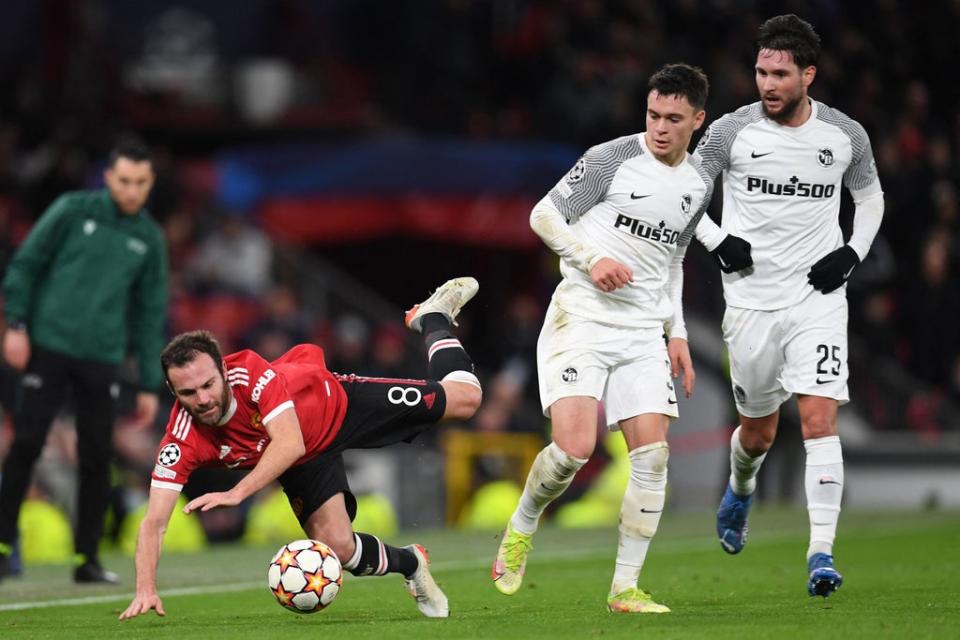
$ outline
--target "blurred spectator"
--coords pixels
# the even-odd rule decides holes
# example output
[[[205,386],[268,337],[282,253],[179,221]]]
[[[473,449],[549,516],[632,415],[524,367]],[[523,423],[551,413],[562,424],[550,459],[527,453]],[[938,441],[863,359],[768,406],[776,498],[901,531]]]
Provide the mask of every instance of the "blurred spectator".
[[[946,227],[941,226],[932,231],[927,238],[921,257],[919,282],[915,283],[909,304],[905,305],[905,335],[911,336],[910,361],[915,372],[934,386],[946,389],[952,380],[957,349],[960,344],[960,299],[953,273],[951,235]]]
[[[276,359],[296,344],[310,342],[310,328],[306,315],[300,307],[296,292],[289,285],[274,285],[263,297],[263,315],[246,333],[242,340],[243,343],[256,351],[269,361]]]
[[[518,293],[507,302],[502,324],[497,328],[499,351],[498,356],[499,362],[486,391],[484,401],[474,420],[477,429],[490,431],[523,431],[541,433],[546,423],[541,410],[536,372],[536,347],[542,321],[542,307],[534,296],[526,293]]]
[[[422,358],[413,356],[409,347],[410,333],[395,323],[383,323],[377,327],[373,337],[373,342],[370,356],[369,375],[380,377],[399,378],[411,375],[411,371],[417,371],[422,368]]]
[[[261,296],[271,284],[272,243],[262,230],[252,226],[241,214],[226,213],[219,216],[217,227],[203,239],[196,253],[186,268],[188,282],[197,293],[203,295],[221,293],[245,296],[253,298]]]
[[[321,139],[358,134],[410,133],[497,138],[549,139],[583,146],[643,123],[643,79],[662,62],[683,60],[701,65],[714,81],[707,119],[755,99],[756,91],[749,64],[754,28],[767,14],[761,5],[690,0],[667,5],[623,0],[471,2],[456,0],[407,6],[366,0],[296,1],[252,4],[245,12],[234,12],[228,3],[151,3],[121,12],[117,3],[68,3],[28,24],[0,63],[7,90],[0,98],[0,210],[10,211],[9,235],[16,244],[25,220],[30,223],[60,192],[90,185],[91,163],[119,127],[143,125],[163,147],[156,157],[160,174],[151,209],[163,223],[170,243],[173,289],[258,297],[270,288],[271,261],[261,233],[236,217],[223,225],[245,230],[232,237],[223,228],[197,250],[194,225],[210,194],[186,193],[167,168],[206,158],[224,146],[289,137]],[[853,282],[864,318],[850,320],[877,339],[894,334],[908,347],[913,338],[896,333],[913,315],[914,275],[903,266],[921,264],[931,228],[945,227],[951,263],[958,260],[960,168],[960,101],[950,81],[950,61],[960,56],[960,14],[954,2],[933,1],[918,8],[901,0],[868,0],[862,3],[802,2],[794,9],[817,25],[829,46],[820,61],[813,97],[831,102],[865,125],[871,137],[888,206],[878,241],[887,241],[900,278],[866,279],[861,268]],[[689,301],[692,312],[717,313],[716,287],[702,286]],[[285,342],[280,332],[261,330],[262,349],[275,351]],[[930,376],[906,347],[896,356],[919,375]],[[390,357],[391,340],[384,336],[384,357]],[[279,82],[264,94],[262,80]],[[209,185],[216,184],[216,171],[210,168]],[[697,280],[694,260],[688,282]]]
[[[368,369],[369,356],[368,349],[368,339],[370,332],[367,322],[358,315],[348,314],[342,316],[335,322],[332,343],[324,346],[329,370],[343,374],[354,373]]]

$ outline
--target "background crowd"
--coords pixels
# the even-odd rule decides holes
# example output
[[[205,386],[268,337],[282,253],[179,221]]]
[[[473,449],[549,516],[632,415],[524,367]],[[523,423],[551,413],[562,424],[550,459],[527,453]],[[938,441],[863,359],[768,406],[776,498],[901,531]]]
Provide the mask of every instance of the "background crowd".
[[[411,235],[323,244],[289,242],[264,225],[258,208],[235,210],[218,198],[216,158],[233,147],[264,149],[280,143],[344,143],[357,140],[439,139],[455,143],[549,141],[577,150],[643,128],[647,76],[662,63],[681,60],[702,66],[712,80],[707,121],[755,99],[752,40],[761,21],[773,14],[794,11],[818,27],[824,50],[811,94],[861,122],[870,135],[886,197],[886,217],[870,256],[850,282],[852,395],[872,429],[916,433],[932,442],[956,426],[954,404],[960,397],[960,210],[960,96],[951,71],[960,54],[960,4],[946,0],[914,3],[893,0],[764,2],[695,0],[655,3],[632,0],[528,0],[386,3],[373,0],[252,0],[239,13],[233,1],[11,0],[4,3],[0,25],[0,270],[39,215],[61,192],[95,186],[107,152],[119,135],[136,132],[153,147],[158,180],[149,208],[167,235],[171,273],[170,334],[204,325],[218,333],[227,351],[248,346],[269,357],[300,341],[316,341],[327,349],[331,369],[389,376],[425,370],[422,354],[400,325],[398,312],[448,276],[476,274],[487,297],[465,320],[463,330],[487,388],[486,403],[471,426],[479,430],[543,432],[536,392],[534,348],[548,294],[558,277],[554,257],[535,243],[513,248],[486,246],[468,237],[442,241]],[[717,324],[722,305],[715,267],[693,255],[688,268],[687,309]],[[73,460],[68,418],[52,437],[38,490],[63,495],[70,483],[62,460]],[[157,435],[124,431],[121,424],[116,442],[122,461],[137,474],[150,467]],[[551,185],[532,187],[531,203]],[[3,385],[8,403],[12,374],[6,372]],[[9,438],[9,423],[0,439],[0,457]]]

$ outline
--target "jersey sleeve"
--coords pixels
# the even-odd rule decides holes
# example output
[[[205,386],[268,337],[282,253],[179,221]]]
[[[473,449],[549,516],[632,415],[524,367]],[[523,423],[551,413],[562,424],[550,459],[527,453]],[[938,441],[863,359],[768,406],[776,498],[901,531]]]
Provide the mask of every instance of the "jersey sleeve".
[[[711,182],[729,166],[732,146],[736,138],[742,129],[752,122],[759,120],[762,115],[762,108],[757,102],[727,114],[712,123],[706,130],[700,140],[694,153],[695,158],[699,161]]]
[[[71,214],[73,210],[71,196],[65,195],[58,198],[44,213],[31,230],[9,264],[3,282],[3,292],[5,296],[4,309],[7,322],[17,321],[28,321],[38,282],[53,257],[59,249],[67,232]]]
[[[285,375],[272,365],[258,355],[251,351],[246,351],[245,366],[248,371],[251,384],[245,392],[249,401],[256,407],[261,416],[262,423],[267,424],[277,415],[287,409],[295,406],[291,395],[288,390]]]
[[[853,150],[851,163],[845,172],[843,178],[844,185],[855,195],[870,195],[881,190],[880,182],[869,136],[859,123],[853,122],[851,139]]]
[[[175,404],[170,417],[165,434],[159,446],[151,479],[151,487],[181,491],[193,471],[201,465],[205,448],[201,442],[202,436],[194,430],[192,418],[186,411]]]
[[[637,135],[622,137],[590,148],[547,195],[568,223],[574,223],[595,205],[605,198],[615,175],[621,164],[626,160],[643,153]]]
[[[696,170],[705,187],[705,191],[702,200],[698,203],[696,211],[678,238],[678,246],[684,249],[688,247],[696,233],[697,228],[707,209],[712,198],[714,187],[714,181],[707,173],[699,159],[693,156],[688,156],[688,163]]]
[[[843,183],[853,194],[856,201],[876,194],[882,191],[870,140],[868,135],[862,125],[837,109],[818,103],[818,118],[839,128],[851,142],[851,161],[843,176]]]

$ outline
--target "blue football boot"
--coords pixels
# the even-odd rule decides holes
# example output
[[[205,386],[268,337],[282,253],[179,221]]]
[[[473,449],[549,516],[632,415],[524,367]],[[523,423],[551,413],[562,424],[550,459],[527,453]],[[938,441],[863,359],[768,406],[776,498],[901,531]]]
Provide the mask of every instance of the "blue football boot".
[[[734,493],[732,488],[728,485],[717,512],[716,530],[722,547],[727,553],[736,554],[740,552],[746,544],[748,531],[747,517],[752,504],[752,494],[747,496],[740,496]]]
[[[808,569],[809,573],[808,586],[808,592],[810,596],[821,596],[826,598],[842,585],[843,577],[833,566],[833,556],[823,553],[816,553],[808,559]]]

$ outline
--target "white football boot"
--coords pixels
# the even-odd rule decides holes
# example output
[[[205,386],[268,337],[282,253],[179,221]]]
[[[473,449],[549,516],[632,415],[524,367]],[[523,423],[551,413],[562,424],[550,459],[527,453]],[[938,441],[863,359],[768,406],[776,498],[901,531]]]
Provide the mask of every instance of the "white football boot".
[[[415,305],[405,313],[405,325],[416,332],[422,332],[422,316],[428,313],[440,313],[448,319],[452,325],[457,326],[456,318],[463,306],[476,295],[479,285],[476,279],[471,277],[462,277],[449,280],[436,289],[431,296],[421,303]]]
[[[410,578],[405,580],[405,586],[408,592],[417,602],[418,608],[423,615],[433,618],[449,617],[449,607],[447,598],[434,580],[429,570],[429,556],[426,550],[419,544],[413,544],[403,547],[414,553],[418,560],[419,564],[418,568]]]

